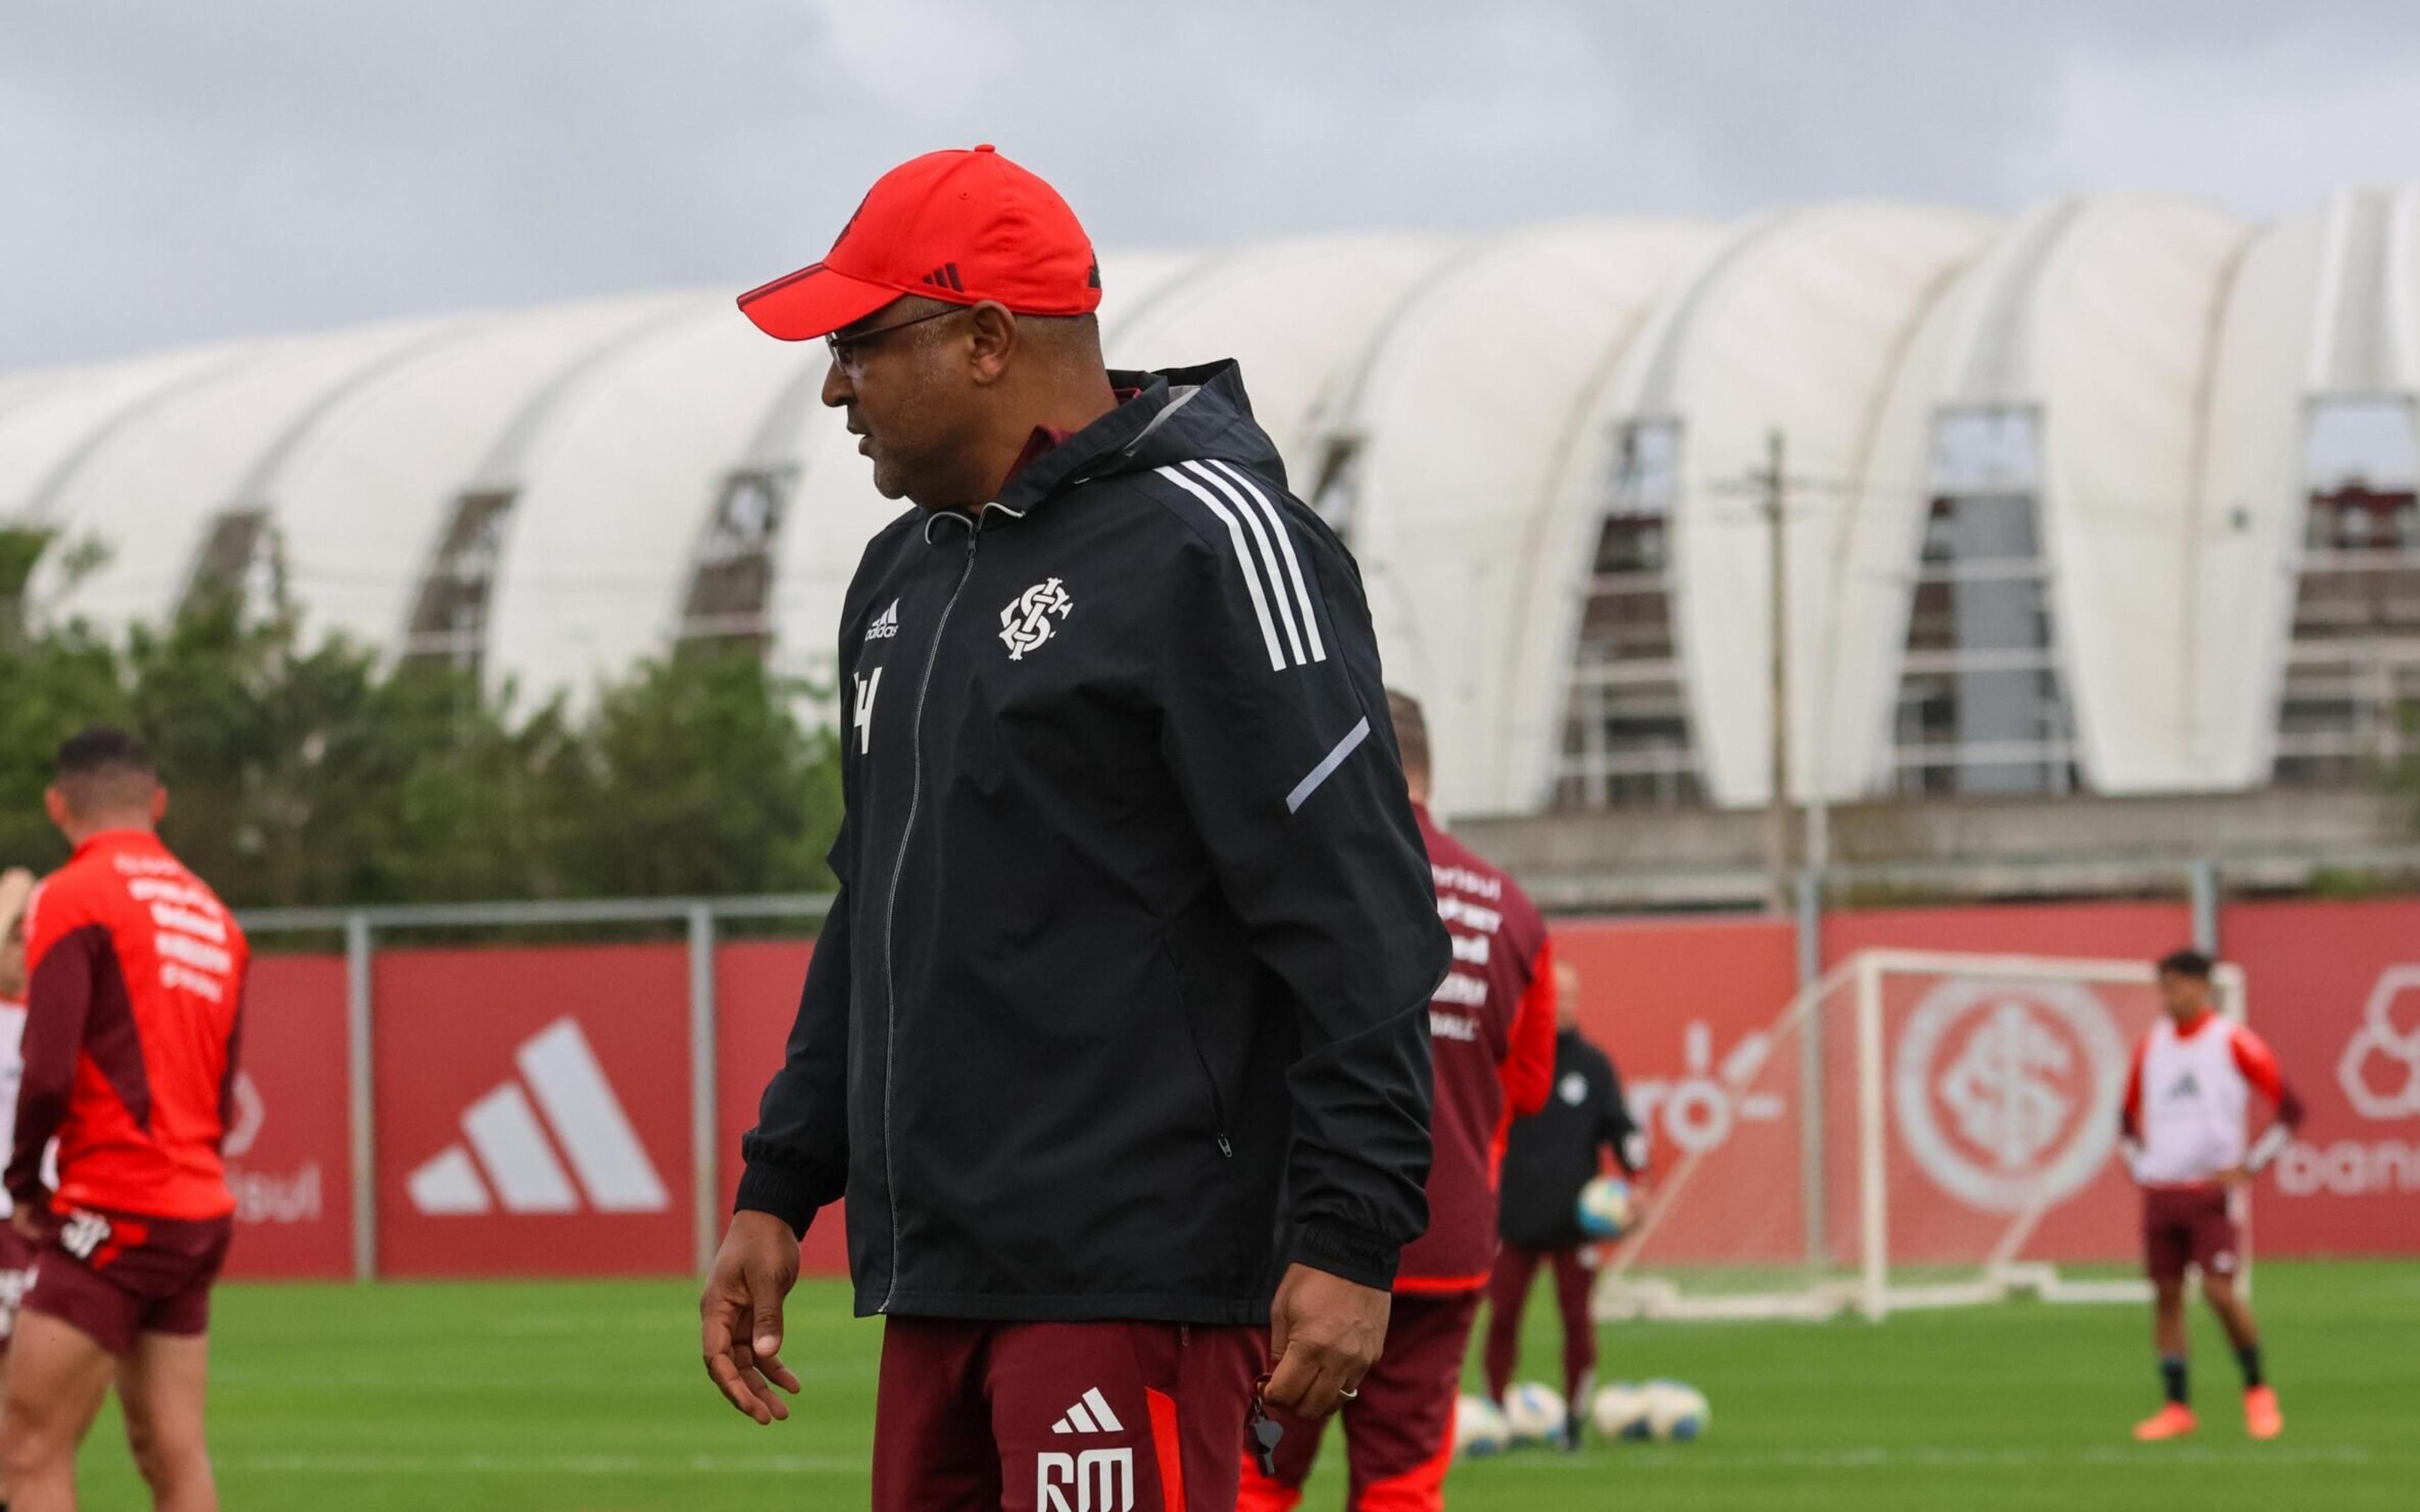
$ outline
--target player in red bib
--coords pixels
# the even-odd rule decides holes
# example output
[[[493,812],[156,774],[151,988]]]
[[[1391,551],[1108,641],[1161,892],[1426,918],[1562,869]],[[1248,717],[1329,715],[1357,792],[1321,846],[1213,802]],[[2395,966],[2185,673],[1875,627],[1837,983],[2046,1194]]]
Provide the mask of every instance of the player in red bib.
[[[2282,1149],[2303,1113],[2270,1048],[2249,1029],[2218,1016],[2211,1002],[2211,962],[2186,949],[2158,963],[2158,981],[2168,1018],[2147,1033],[2136,1047],[2120,1115],[2127,1157],[2143,1194],[2146,1260],[2156,1292],[2154,1335],[2166,1398],[2161,1411],[2135,1427],[2134,1438],[2148,1443],[2191,1434],[2197,1423],[2189,1404],[2184,1285],[2188,1264],[2200,1268],[2203,1292],[2229,1337],[2242,1370],[2246,1430],[2255,1440],[2274,1438],[2284,1426],[2276,1396],[2263,1377],[2257,1327],[2251,1310],[2235,1289],[2241,1245],[2232,1196]],[[2250,1102],[2256,1092],[2274,1108],[2274,1119],[2256,1143],[2247,1139]]]
[[[1440,915],[1451,937],[1453,965],[1432,999],[1430,1019],[1435,1077],[1428,1231],[1402,1253],[1384,1352],[1340,1412],[1347,1441],[1349,1512],[1428,1512],[1443,1506],[1442,1483],[1451,1457],[1454,1410],[1471,1327],[1496,1263],[1497,1174],[1512,1119],[1538,1112],[1550,1091],[1557,1031],[1554,963],[1543,917],[1512,879],[1437,827],[1429,814],[1429,739],[1419,704],[1390,691],[1389,707],[1417,816],[1431,860]],[[1316,1455],[1323,1424],[1273,1413],[1282,1428],[1270,1475],[1247,1459],[1238,1512],[1283,1512],[1297,1505]]]
[[[26,911],[28,979],[23,1076],[6,1179],[16,1230],[38,1249],[9,1362],[0,1444],[15,1512],[72,1512],[76,1451],[115,1378],[136,1461],[160,1508],[209,1512],[219,1506],[204,1437],[209,1295],[228,1246],[234,1205],[219,1153],[232,1091],[248,946],[222,902],[170,854],[153,831],[167,804],[142,743],[123,731],[97,727],[64,743],[46,801],[52,818],[75,848],[70,861],[38,888]],[[43,1149],[58,1139],[56,1189],[43,1177]]]

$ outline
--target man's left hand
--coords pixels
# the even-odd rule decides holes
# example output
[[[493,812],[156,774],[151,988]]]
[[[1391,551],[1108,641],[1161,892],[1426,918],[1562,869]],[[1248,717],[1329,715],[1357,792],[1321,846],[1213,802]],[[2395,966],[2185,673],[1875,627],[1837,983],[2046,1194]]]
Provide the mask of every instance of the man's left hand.
[[[1272,1374],[1263,1398],[1269,1404],[1311,1420],[1325,1419],[1357,1387],[1383,1350],[1391,1305],[1390,1292],[1363,1286],[1305,1265],[1295,1263],[1286,1271],[1273,1303],[1271,1319]]]
[[[13,1207],[9,1219],[10,1227],[27,1242],[38,1245],[44,1243],[48,1237],[48,1230],[39,1216],[21,1202]]]

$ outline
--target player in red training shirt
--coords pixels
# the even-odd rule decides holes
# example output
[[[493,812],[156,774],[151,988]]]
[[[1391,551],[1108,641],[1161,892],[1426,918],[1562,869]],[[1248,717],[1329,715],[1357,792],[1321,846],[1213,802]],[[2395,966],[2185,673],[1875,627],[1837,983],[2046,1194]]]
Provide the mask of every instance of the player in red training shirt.
[[[1402,1253],[1384,1352],[1342,1410],[1350,1469],[1346,1505],[1353,1512],[1422,1512],[1442,1507],[1460,1378],[1478,1305],[1495,1271],[1498,1172],[1511,1120],[1538,1112],[1547,1098],[1554,1062],[1556,1024],[1554,961],[1543,918],[1512,879],[1436,827],[1429,813],[1429,738],[1418,702],[1390,690],[1389,707],[1415,810],[1432,865],[1440,915],[1451,937],[1453,965],[1432,999],[1430,1020],[1435,1077],[1428,1231]],[[1238,1512],[1282,1512],[1297,1505],[1317,1452],[1323,1425],[1280,1413],[1273,1476],[1247,1459]]]
[[[6,1180],[15,1227],[38,1251],[9,1363],[0,1443],[15,1512],[72,1512],[76,1451],[115,1376],[137,1464],[161,1509],[210,1512],[219,1505],[204,1438],[209,1296],[228,1245],[234,1205],[219,1156],[232,1089],[248,947],[221,901],[169,853],[153,831],[167,803],[142,743],[121,730],[96,727],[62,744],[46,807],[74,848],[70,860],[39,887],[27,908],[28,985],[23,1077]],[[42,1176],[42,1153],[54,1135],[58,1140],[56,1190]]]
[[[2211,1003],[2211,962],[2196,952],[2182,949],[2158,963],[2158,981],[2168,1018],[2147,1033],[2136,1047],[2120,1116],[2128,1160],[2143,1194],[2147,1269],[2155,1287],[2154,1339],[2167,1399],[2160,1412],[2135,1427],[2134,1438],[2148,1443],[2190,1434],[2197,1425],[2189,1404],[2184,1284],[2188,1263],[2199,1266],[2204,1294],[2226,1332],[2242,1371],[2246,1432],[2255,1439],[2273,1439],[2284,1426],[2276,1396],[2263,1377],[2257,1327],[2251,1310],[2235,1289],[2241,1245],[2231,1204],[2233,1194],[2280,1151],[2302,1118],[2302,1107],[2269,1047],[2247,1028],[2219,1017]],[[2247,1116],[2254,1092],[2275,1108],[2275,1119],[2257,1142],[2247,1142]]]

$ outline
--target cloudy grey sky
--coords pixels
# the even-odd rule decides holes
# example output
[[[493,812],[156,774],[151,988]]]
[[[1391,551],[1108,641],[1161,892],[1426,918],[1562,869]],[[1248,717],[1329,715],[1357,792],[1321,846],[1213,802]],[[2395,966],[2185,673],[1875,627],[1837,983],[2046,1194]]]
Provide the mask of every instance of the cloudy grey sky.
[[[2420,177],[2420,6],[2394,0],[1225,0],[1177,7],[1125,0],[0,0],[0,369],[108,356],[187,341],[665,285],[745,285],[815,257],[874,175],[913,152],[987,140],[1056,181],[1105,246],[1211,244],[1343,226],[1486,227],[1577,213],[1739,213],[1776,203],[1880,194],[2003,209],[2078,188],[2173,189],[2258,215],[2311,203],[2334,184]]]

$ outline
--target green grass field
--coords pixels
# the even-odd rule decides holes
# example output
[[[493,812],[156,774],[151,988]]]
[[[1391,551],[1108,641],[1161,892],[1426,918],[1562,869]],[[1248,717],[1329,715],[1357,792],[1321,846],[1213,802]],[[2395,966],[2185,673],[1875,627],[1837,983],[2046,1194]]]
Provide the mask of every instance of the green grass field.
[[[2420,1504],[2420,1264],[2272,1264],[2257,1278],[2269,1353],[2289,1420],[2287,1437],[2264,1445],[2243,1440],[2230,1362],[2207,1319],[2196,1319],[2202,1434],[2181,1445],[2137,1448],[2125,1432],[2156,1396],[2143,1316],[2134,1307],[2008,1306],[1895,1319],[1886,1324],[1620,1325],[1604,1330],[1607,1377],[1673,1376],[1700,1385],[1714,1404],[1710,1436],[1687,1446],[1594,1445],[1575,1456],[1535,1449],[1455,1468],[1448,1490],[1455,1512],[1578,1509],[2156,1509],[2359,1512]],[[228,1287],[219,1299],[213,1432],[226,1505],[243,1512],[411,1509],[843,1508],[864,1505],[878,1324],[850,1319],[840,1287],[811,1283],[793,1299],[787,1353],[807,1386],[789,1423],[761,1430],[732,1412],[709,1388],[696,1360],[692,1288],[683,1283]],[[86,1449],[87,1506],[143,1505],[112,1412]],[[1543,1297],[1530,1314],[1526,1375],[1557,1375]],[[1307,1506],[1341,1504],[1340,1457],[1332,1441]]]

